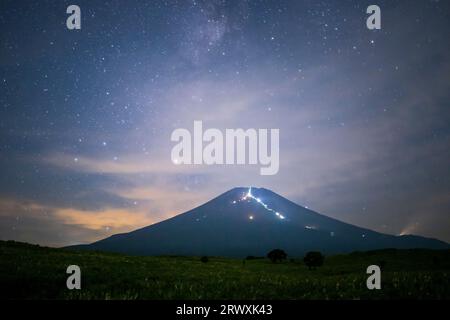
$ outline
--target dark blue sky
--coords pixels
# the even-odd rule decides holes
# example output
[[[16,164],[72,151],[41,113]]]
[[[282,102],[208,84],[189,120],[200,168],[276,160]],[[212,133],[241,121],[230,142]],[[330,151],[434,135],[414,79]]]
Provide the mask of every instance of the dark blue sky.
[[[357,225],[392,234],[414,233],[450,241],[450,3],[446,1],[155,1],[4,1],[0,2],[0,238],[55,245],[93,241],[114,233],[132,230],[188,210],[235,186],[263,186],[321,213]],[[201,120],[207,128],[280,128],[280,172],[274,176],[260,176],[258,166],[173,166],[170,157],[170,133],[177,128],[192,128],[194,120]],[[380,5],[382,12],[382,29],[373,31],[366,29],[366,7],[371,4]],[[66,28],[66,7],[71,4],[80,5],[82,17],[82,30],[70,31]]]

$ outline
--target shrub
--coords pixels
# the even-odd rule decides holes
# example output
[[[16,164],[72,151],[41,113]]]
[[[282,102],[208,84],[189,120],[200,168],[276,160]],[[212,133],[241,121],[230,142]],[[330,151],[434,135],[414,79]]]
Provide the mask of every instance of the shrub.
[[[303,260],[305,264],[310,270],[323,265],[324,261],[324,256],[319,252],[313,251],[307,253]]]
[[[279,249],[274,249],[267,254],[267,257],[274,263],[278,262],[282,262],[283,260],[287,259],[287,255],[283,250]]]

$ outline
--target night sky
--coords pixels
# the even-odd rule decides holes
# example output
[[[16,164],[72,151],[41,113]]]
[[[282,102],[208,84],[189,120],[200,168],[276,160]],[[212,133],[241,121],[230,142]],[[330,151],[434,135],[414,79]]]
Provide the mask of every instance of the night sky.
[[[415,1],[338,1],[334,0],[280,1],[47,1],[1,0],[0,10],[0,239],[24,241],[54,246],[91,242],[116,233],[130,231],[184,212],[234,187],[241,186],[265,187],[311,209],[340,220],[390,234],[416,234],[450,241],[450,1],[427,0]],[[202,120],[205,128],[280,128],[280,170],[276,176],[259,175],[259,166],[175,166],[171,160],[171,132],[177,128],[193,129],[193,120]],[[373,3],[379,5],[382,13],[382,30],[368,30],[366,26],[366,8]],[[81,7],[81,30],[68,30],[66,9],[71,3]]]

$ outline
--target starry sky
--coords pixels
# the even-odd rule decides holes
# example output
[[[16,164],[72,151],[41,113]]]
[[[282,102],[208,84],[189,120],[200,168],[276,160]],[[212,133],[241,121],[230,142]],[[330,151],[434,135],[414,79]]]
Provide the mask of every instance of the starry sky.
[[[241,186],[265,187],[311,209],[340,220],[390,234],[416,234],[450,241],[450,2],[437,0],[367,1],[363,0],[233,1],[118,1],[54,1],[1,0],[0,9],[0,238],[57,246],[91,242],[119,232],[125,232],[157,222],[188,210],[234,187]],[[177,128],[193,129],[193,120],[202,120],[204,128],[280,128],[280,170],[276,176],[260,176],[258,166],[175,166],[171,160],[171,132]],[[368,30],[366,26],[366,8],[373,3],[379,5],[382,13],[382,30]],[[66,8],[73,3],[81,7],[81,30],[68,31]]]

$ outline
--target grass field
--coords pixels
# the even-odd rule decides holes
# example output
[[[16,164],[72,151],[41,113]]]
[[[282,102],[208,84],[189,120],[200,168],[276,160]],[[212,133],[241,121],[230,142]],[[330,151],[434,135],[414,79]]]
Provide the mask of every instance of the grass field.
[[[450,299],[450,251],[414,250],[385,250],[326,257],[324,265],[316,270],[310,270],[301,262],[301,258],[275,264],[266,259],[248,260],[244,264],[242,260],[210,257],[208,263],[202,263],[198,257],[142,257],[96,252],[71,251],[41,247],[22,243],[0,241],[0,286],[2,299],[220,299],[402,299],[406,298],[419,299]],[[368,290],[366,286],[366,267],[372,264],[382,265],[382,290]],[[67,290],[66,285],[66,267],[73,264],[80,266],[82,274],[82,290]]]

